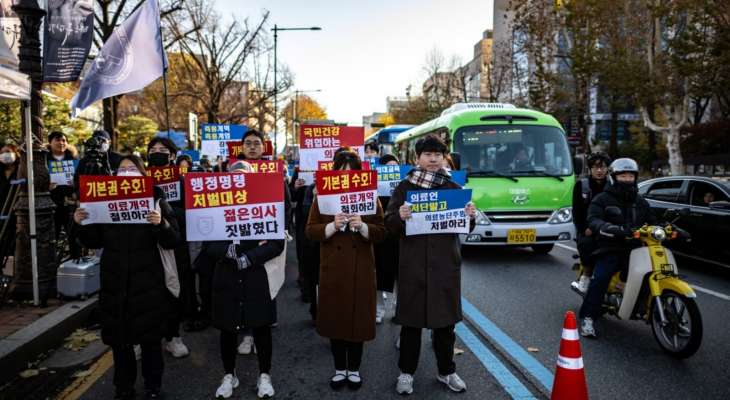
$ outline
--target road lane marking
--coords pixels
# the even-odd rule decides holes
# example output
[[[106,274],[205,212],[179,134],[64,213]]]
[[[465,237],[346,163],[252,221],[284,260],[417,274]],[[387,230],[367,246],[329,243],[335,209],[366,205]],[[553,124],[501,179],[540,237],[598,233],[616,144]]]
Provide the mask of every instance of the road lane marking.
[[[478,338],[473,332],[462,323],[458,323],[455,330],[460,339],[471,351],[488,371],[498,382],[513,399],[537,399],[522,383]]]
[[[98,379],[102,377],[107,370],[113,365],[112,351],[109,350],[88,369],[92,372],[88,375],[78,378],[74,381],[60,394],[55,398],[59,400],[76,400],[80,398]]]
[[[730,301],[730,296],[724,294],[719,292],[708,289],[692,284],[689,285],[696,290],[703,293],[719,298],[723,300]],[[577,249],[560,243],[556,243],[556,246],[563,248],[567,250],[572,251],[577,253]],[[688,256],[683,253],[675,252],[674,253],[687,257],[692,258],[697,258],[695,257]],[[702,259],[706,262],[707,260]],[[721,265],[723,264],[718,264]]]
[[[462,296],[462,310],[466,316],[478,330],[491,339],[501,348],[507,353],[543,386],[548,392],[552,392],[552,386],[554,379],[554,375],[534,357],[530,354],[512,339],[485,316],[465,298]]]

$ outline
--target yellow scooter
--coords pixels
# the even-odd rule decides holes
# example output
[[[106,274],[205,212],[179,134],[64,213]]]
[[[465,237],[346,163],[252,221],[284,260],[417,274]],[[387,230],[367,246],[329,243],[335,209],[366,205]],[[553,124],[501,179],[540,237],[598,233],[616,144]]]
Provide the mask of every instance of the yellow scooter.
[[[651,324],[654,337],[661,348],[671,356],[682,359],[692,356],[700,347],[702,339],[702,321],[699,309],[695,301],[696,295],[693,289],[679,277],[676,261],[671,251],[661,244],[666,240],[676,239],[681,235],[670,223],[665,226],[653,226],[645,225],[633,231],[633,239],[639,240],[644,245],[631,251],[627,278],[625,283],[620,280],[620,272],[613,276],[602,306],[606,312],[623,320],[641,319]],[[578,278],[583,274],[582,266],[578,265]]]

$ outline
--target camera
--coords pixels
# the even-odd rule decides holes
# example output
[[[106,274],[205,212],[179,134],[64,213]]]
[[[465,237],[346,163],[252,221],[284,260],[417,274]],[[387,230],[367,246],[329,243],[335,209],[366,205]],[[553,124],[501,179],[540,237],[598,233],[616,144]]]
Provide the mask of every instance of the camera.
[[[84,142],[84,147],[85,151],[84,156],[80,161],[78,175],[112,175],[112,171],[110,165],[107,152],[100,150],[105,139],[95,136],[93,136]]]

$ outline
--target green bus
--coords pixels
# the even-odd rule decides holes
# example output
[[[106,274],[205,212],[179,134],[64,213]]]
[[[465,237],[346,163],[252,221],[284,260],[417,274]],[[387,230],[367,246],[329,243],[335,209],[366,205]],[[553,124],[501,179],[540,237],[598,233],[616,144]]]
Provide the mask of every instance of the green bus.
[[[575,234],[572,218],[572,192],[575,181],[573,163],[564,131],[556,119],[544,113],[500,103],[456,103],[438,117],[401,133],[396,140],[396,153],[403,162],[415,164],[415,142],[427,134],[436,134],[447,143],[457,168],[467,171],[467,187],[473,190],[472,199],[479,211],[475,231],[462,237],[463,245],[494,245],[531,246],[536,253],[549,253],[556,242],[572,240]]]

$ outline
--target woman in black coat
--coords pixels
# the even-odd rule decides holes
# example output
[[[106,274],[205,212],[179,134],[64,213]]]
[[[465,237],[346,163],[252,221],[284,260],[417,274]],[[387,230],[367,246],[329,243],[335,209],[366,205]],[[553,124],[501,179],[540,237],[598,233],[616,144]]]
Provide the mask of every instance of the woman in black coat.
[[[385,297],[385,293],[394,293],[399,260],[399,236],[389,231],[385,240],[374,245],[376,268],[377,296],[376,323],[381,324],[386,312]],[[394,155],[388,154],[380,158],[381,165],[399,165],[398,159]],[[379,199],[383,209],[387,209],[390,197],[381,196]]]
[[[151,211],[147,218],[150,224],[101,224],[79,225],[89,214],[79,207],[73,215],[79,239],[87,248],[104,249],[101,258],[101,288],[99,298],[103,342],[112,347],[115,369],[114,374],[115,398],[130,399],[135,397],[134,388],[137,373],[133,345],[140,344],[142,352],[142,371],[147,398],[159,398],[163,365],[161,342],[169,315],[169,301],[160,251],[158,245],[166,249],[175,249],[180,239],[178,228],[172,210],[166,201],[161,189],[156,188],[154,194],[155,202],[159,202],[161,212]],[[142,176],[147,172],[137,156],[124,156],[116,173],[120,176]]]

